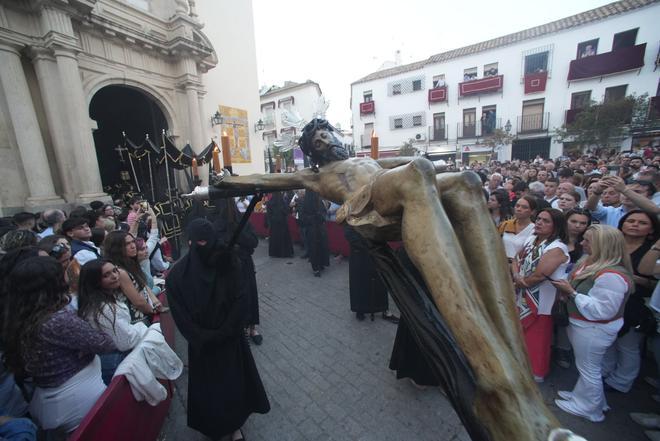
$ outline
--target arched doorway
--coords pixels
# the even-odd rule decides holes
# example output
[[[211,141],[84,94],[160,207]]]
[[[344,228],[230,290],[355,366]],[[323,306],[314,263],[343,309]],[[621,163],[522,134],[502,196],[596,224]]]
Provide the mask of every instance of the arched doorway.
[[[122,132],[134,143],[141,144],[147,135],[159,147],[162,130],[168,130],[167,119],[156,101],[150,96],[136,88],[120,85],[110,85],[102,88],[95,93],[91,101],[89,109],[90,117],[97,122],[97,128],[94,132],[95,147],[104,190],[113,195],[129,191],[140,192],[148,199],[162,200],[165,196],[166,180],[164,167],[158,165],[155,159],[150,160],[146,156],[141,159],[133,159],[132,167],[126,151],[122,150],[124,143]],[[151,174],[148,168],[151,161]],[[152,194],[152,181],[154,189]]]

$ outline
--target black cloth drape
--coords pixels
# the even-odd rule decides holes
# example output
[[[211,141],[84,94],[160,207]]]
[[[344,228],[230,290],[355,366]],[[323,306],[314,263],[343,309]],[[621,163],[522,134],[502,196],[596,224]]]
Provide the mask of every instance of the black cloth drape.
[[[368,244],[364,238],[360,235],[351,227],[347,225],[344,228],[344,234],[350,246],[349,269],[350,305],[351,311],[361,313],[369,313],[382,312],[388,310],[388,292],[377,271],[368,250]]]
[[[292,257],[294,254],[292,241],[288,226],[288,219],[289,211],[288,204],[285,205],[283,193],[278,192],[272,194],[271,198],[266,204],[266,213],[265,220],[270,233],[269,238],[269,256],[274,257]]]
[[[304,197],[303,206],[300,214],[301,222],[305,229],[305,244],[307,252],[313,271],[318,272],[329,265],[329,248],[327,230],[324,225],[327,210],[321,199],[317,193],[307,190]]]
[[[212,438],[219,438],[240,428],[252,412],[267,413],[270,406],[254,360],[244,334],[244,329],[248,297],[241,281],[240,261],[236,254],[231,252],[219,238],[211,223],[203,219],[193,220],[188,228],[191,244],[189,252],[174,265],[166,280],[168,300],[176,325],[188,342],[188,426]],[[208,241],[204,246],[197,244],[202,240]]]
[[[395,371],[398,379],[405,378],[409,378],[419,385],[439,386],[439,382],[433,373],[433,371],[424,357],[419,346],[413,337],[403,316],[402,316],[398,324],[397,331],[390,361],[389,368]],[[417,268],[413,265],[404,248],[403,247],[396,251],[396,255],[404,268],[410,272],[418,284],[422,287],[428,298],[431,298],[430,294],[422,277]]]

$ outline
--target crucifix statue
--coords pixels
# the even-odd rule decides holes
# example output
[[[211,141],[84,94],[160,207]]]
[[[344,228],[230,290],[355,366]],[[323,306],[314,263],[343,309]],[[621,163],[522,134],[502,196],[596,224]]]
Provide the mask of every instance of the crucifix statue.
[[[547,407],[532,377],[514,300],[515,296],[502,243],[488,214],[480,179],[473,172],[445,173],[423,157],[369,158],[350,158],[336,135],[336,129],[323,119],[314,119],[303,128],[299,143],[301,149],[310,159],[311,167],[293,173],[240,176],[217,176],[211,187],[197,187],[188,197],[216,198],[304,188],[319,193],[322,198],[342,205],[337,214],[337,222],[346,222],[378,248],[387,241],[402,240],[410,259],[421,275],[431,297],[428,308],[411,305],[408,297],[414,290],[414,283],[397,283],[396,278],[406,278],[405,271],[394,264],[382,274],[421,348],[473,440],[506,441],[515,440],[538,441],[578,440],[583,439],[562,427]],[[400,290],[396,286],[413,286],[412,291]]]
[[[118,153],[120,160],[121,163],[125,163],[124,156],[123,158],[123,153],[124,151],[128,151],[128,149],[118,144],[116,148],[114,150]]]

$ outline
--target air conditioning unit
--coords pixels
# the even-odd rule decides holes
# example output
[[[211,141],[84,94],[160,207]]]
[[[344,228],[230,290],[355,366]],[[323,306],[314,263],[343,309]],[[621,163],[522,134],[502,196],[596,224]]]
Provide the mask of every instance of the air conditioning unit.
[[[418,141],[425,141],[427,138],[425,134],[423,133],[419,133],[415,135],[415,140]]]

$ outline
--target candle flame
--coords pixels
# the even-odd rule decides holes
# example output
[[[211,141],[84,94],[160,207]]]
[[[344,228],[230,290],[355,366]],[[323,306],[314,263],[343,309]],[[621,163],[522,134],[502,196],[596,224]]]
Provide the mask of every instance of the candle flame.
[[[219,146],[218,148],[217,143],[214,148],[214,149],[215,152],[219,152]]]
[[[372,133],[371,137],[373,138],[377,137],[375,129],[372,131]]]
[[[228,136],[226,131],[223,131],[222,133],[222,137],[223,135],[224,137]]]

